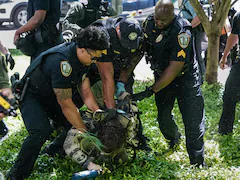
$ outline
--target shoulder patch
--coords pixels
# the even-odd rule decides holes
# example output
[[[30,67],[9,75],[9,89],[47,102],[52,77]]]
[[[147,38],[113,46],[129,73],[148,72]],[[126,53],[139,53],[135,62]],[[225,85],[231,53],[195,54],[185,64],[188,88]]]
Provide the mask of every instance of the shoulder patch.
[[[132,41],[136,39],[138,35],[137,34],[136,32],[131,32],[128,36],[128,38]]]
[[[69,65],[68,61],[64,60],[60,63],[60,66],[61,72],[63,76],[67,77],[71,74],[72,70],[72,68],[70,64]]]
[[[178,35],[178,42],[181,48],[182,46],[183,50],[184,48],[188,47],[190,40],[190,36],[186,33],[185,32]]]

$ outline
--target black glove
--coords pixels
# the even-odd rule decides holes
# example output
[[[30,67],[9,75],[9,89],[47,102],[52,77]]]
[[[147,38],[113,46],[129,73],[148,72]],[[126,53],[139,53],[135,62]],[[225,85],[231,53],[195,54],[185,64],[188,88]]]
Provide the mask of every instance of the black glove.
[[[6,59],[6,63],[8,64],[9,62],[10,66],[10,70],[12,70],[14,68],[15,64],[15,62],[10,53],[8,53],[5,55]]]
[[[152,90],[152,86],[148,87],[146,87],[146,90],[136,94],[133,94],[131,99],[134,101],[138,101],[136,100],[140,101],[144,99],[145,98],[152,96],[154,93],[153,88]]]
[[[107,110],[107,115],[104,119],[104,121],[106,121],[112,119],[117,119],[117,110],[114,108],[110,109]]]

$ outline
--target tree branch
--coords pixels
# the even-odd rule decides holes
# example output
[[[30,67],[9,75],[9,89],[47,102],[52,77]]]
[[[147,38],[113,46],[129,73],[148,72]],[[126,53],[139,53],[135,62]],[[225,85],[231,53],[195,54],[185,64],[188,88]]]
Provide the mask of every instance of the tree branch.
[[[198,1],[199,0],[189,0],[189,1],[193,7],[200,20],[201,24],[202,24],[204,29],[207,34],[208,34],[209,31],[210,33],[210,25],[211,25],[206,14],[205,13],[205,12],[202,7]]]

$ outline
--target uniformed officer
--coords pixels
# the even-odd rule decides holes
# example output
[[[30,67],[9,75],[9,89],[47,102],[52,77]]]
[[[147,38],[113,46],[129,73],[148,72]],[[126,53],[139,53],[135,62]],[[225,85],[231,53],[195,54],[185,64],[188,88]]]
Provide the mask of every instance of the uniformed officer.
[[[141,27],[138,21],[132,17],[117,16],[117,17],[110,18],[103,20],[98,20],[91,24],[97,26],[106,28],[110,36],[110,47],[107,51],[103,53],[99,63],[101,62],[105,63],[112,62],[114,70],[114,78],[116,85],[117,90],[116,93],[117,97],[121,95],[121,93],[126,92],[126,91],[131,94],[133,93],[132,86],[134,82],[133,76],[133,71],[136,66],[141,59],[143,55],[142,48],[141,50],[142,31]]]
[[[23,49],[23,53],[27,53],[27,55],[31,56],[31,61],[32,61],[42,52],[46,50],[63,42],[63,40],[61,32],[57,29],[57,24],[59,21],[61,13],[61,0],[43,0],[45,1],[37,0],[29,0],[28,3],[27,16],[28,22],[24,25],[17,29],[14,36],[14,42],[17,46],[18,48],[18,43],[17,41],[22,33],[28,33],[30,30],[33,34],[34,38],[27,42],[22,46],[19,47],[20,50]],[[30,42],[34,48],[29,47]]]
[[[101,0],[88,0],[88,4],[86,5],[80,2],[75,3],[68,11],[65,17],[62,26],[63,24],[63,31],[70,30],[74,33],[80,28],[84,28],[86,27],[96,20],[106,16],[113,16],[117,15],[117,14],[109,4],[106,0],[106,2]]]
[[[230,73],[226,82],[225,89],[223,96],[223,108],[221,118],[219,122],[219,133],[223,135],[225,134],[232,133],[233,131],[233,127],[235,116],[236,105],[237,103],[240,99],[240,78],[239,74],[240,66],[240,57],[239,52],[238,50],[237,55],[235,60],[231,69]],[[226,68],[227,58],[229,54],[231,49],[238,43],[239,45],[240,41],[240,23],[239,25],[240,19],[240,12],[236,13],[233,19],[232,27],[232,31],[228,38],[227,42],[222,59],[220,61],[220,66],[221,70]]]
[[[21,95],[23,99],[20,103],[20,108],[25,125],[30,135],[24,141],[17,159],[8,176],[11,179],[22,179],[29,176],[42,146],[45,142],[51,132],[49,117],[54,121],[62,124],[65,128],[55,141],[55,146],[60,145],[58,146],[62,147],[66,132],[73,126],[83,133],[86,128],[76,107],[72,101],[72,93],[74,93],[78,88],[82,96],[84,103],[93,111],[99,110],[99,108],[90,89],[90,85],[88,79],[86,78],[86,73],[90,65],[98,60],[104,49],[108,48],[109,44],[109,36],[105,31],[95,27],[91,26],[81,30],[78,35],[75,42],[62,44],[52,48],[42,53],[36,59],[29,67],[21,81],[21,89],[27,88],[26,93]]]
[[[118,17],[112,17],[105,19],[98,20],[91,24],[92,25],[104,28],[108,31],[110,38],[110,47],[105,51],[100,59],[96,64],[91,66],[88,76],[92,85],[94,85],[94,93],[95,97],[98,101],[99,105],[104,106],[106,103],[106,106],[109,110],[109,104],[111,105],[110,108],[115,107],[115,102],[111,103],[113,99],[114,91],[115,93],[114,84],[116,83],[117,90],[116,91],[116,96],[118,97],[121,95],[125,96],[130,93],[132,93],[132,86],[134,82],[133,77],[133,71],[136,66],[141,59],[143,55],[141,47],[142,31],[141,27],[138,21],[132,17],[116,16]],[[76,95],[74,99],[75,102],[80,108],[82,104],[81,99],[77,97]],[[108,100],[105,98],[107,93]],[[102,79],[102,85],[100,81],[98,81]],[[103,94],[101,93],[103,88]]]
[[[1,41],[0,42],[0,79],[0,90],[3,95],[3,96],[7,96],[8,98],[12,98],[14,97],[11,90],[9,82],[9,79],[7,71],[8,71],[8,67],[7,66],[9,62],[10,64],[10,69],[12,70],[15,64],[15,63],[10,53],[7,48],[3,45]],[[2,113],[0,113],[0,139],[6,135],[8,131],[8,130],[3,120],[4,114]]]
[[[155,93],[155,99],[158,111],[158,121],[160,129],[166,139],[170,141],[170,149],[179,142],[180,134],[171,113],[176,99],[177,99],[184,123],[185,127],[186,140],[186,144],[191,164],[202,165],[204,164],[204,145],[203,138],[205,130],[204,117],[204,104],[197,71],[197,63],[194,57],[193,45],[191,31],[191,26],[189,22],[182,18],[174,14],[174,8],[173,3],[169,0],[159,0],[155,7],[155,13],[149,16],[144,23],[144,33],[146,46],[147,48],[148,60],[151,64],[151,67],[154,72],[155,82],[152,87],[151,87],[146,90],[148,97]]]

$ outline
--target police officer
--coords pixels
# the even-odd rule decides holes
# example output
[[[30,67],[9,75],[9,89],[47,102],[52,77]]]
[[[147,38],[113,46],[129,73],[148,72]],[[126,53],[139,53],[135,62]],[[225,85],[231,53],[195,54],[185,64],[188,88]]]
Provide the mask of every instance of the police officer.
[[[189,22],[182,18],[174,14],[174,8],[173,3],[169,0],[159,0],[155,7],[155,13],[149,16],[144,23],[144,35],[147,49],[146,49],[151,67],[154,72],[155,82],[152,87],[149,88],[145,91],[148,97],[155,93],[155,99],[158,111],[158,121],[160,129],[166,139],[170,141],[170,148],[172,148],[179,142],[180,134],[171,113],[174,105],[175,99],[177,99],[184,123],[185,127],[186,140],[186,144],[191,164],[204,165],[204,147],[203,136],[205,131],[204,116],[204,104],[198,77],[196,60],[194,59],[193,42],[191,32],[191,26]]]
[[[58,24],[61,13],[61,0],[43,0],[45,1],[37,0],[29,0],[28,3],[27,16],[28,14],[28,22],[24,25],[18,29],[16,31],[14,37],[14,42],[21,51],[22,48],[23,53],[27,53],[27,55],[31,56],[31,61],[32,61],[42,52],[46,50],[63,42],[62,35],[60,31],[58,30],[57,26],[57,22]],[[19,47],[18,46],[18,39],[21,40],[21,38],[19,39],[20,35],[24,34],[26,35],[30,30],[33,34],[34,38]],[[34,48],[29,47],[30,42]]]
[[[79,28],[84,28],[91,24],[93,22],[105,16],[114,16],[118,14],[113,10],[113,8],[108,4],[107,0],[106,2],[101,0],[88,0],[88,4],[86,5],[80,2],[76,3],[69,9],[63,22],[63,31],[67,30],[71,30],[74,34]]]
[[[13,98],[13,95],[10,87],[8,73],[7,74],[8,68],[7,70],[7,65],[10,61],[10,69],[12,70],[15,64],[13,59],[10,53],[6,47],[4,46],[3,45],[1,41],[0,42],[0,53],[1,51],[2,55],[0,55],[0,61],[1,59],[0,66],[0,90],[3,96],[5,96],[9,98]],[[3,120],[3,117],[6,116],[2,113],[0,113],[0,139],[6,135],[8,131],[8,130]]]
[[[91,24],[97,26],[106,28],[110,36],[110,48],[108,48],[106,52],[104,52],[99,62],[107,63],[112,62],[114,70],[114,78],[116,85],[117,90],[116,94],[118,98],[123,92],[127,92],[131,94],[133,93],[132,86],[134,82],[133,76],[133,71],[136,66],[141,59],[143,54],[141,47],[142,31],[141,27],[138,21],[132,17],[117,16],[103,20],[98,20]],[[109,70],[108,68],[108,72],[112,72]]]
[[[233,131],[233,126],[234,122],[236,105],[237,103],[240,99],[240,86],[239,82],[240,78],[239,74],[240,66],[240,59],[239,50],[237,53],[236,59],[232,66],[230,73],[226,82],[225,89],[223,96],[223,108],[221,118],[219,122],[219,133],[223,135],[225,134],[232,133]],[[239,44],[240,43],[239,39],[240,35],[240,13],[236,13],[233,19],[232,28],[231,34],[229,35],[222,59],[220,61],[220,68],[225,70],[227,62],[227,58],[229,54],[231,49],[238,43]]]
[[[24,89],[27,88],[26,92],[22,91],[22,100],[20,103],[20,108],[25,125],[30,135],[25,140],[15,163],[7,176],[11,179],[20,179],[27,178],[31,172],[40,150],[51,132],[49,117],[54,121],[62,124],[65,128],[55,141],[55,146],[62,147],[66,132],[73,126],[80,131],[85,132],[86,128],[76,107],[72,101],[72,93],[78,89],[82,96],[84,103],[93,111],[99,110],[99,108],[94,99],[92,92],[91,93],[89,82],[85,75],[88,70],[90,64],[94,63],[98,60],[102,53],[102,50],[108,48],[109,42],[109,38],[107,33],[99,28],[91,26],[81,30],[78,35],[75,42],[62,44],[52,48],[42,53],[36,59],[29,67],[21,80],[20,89]]]

